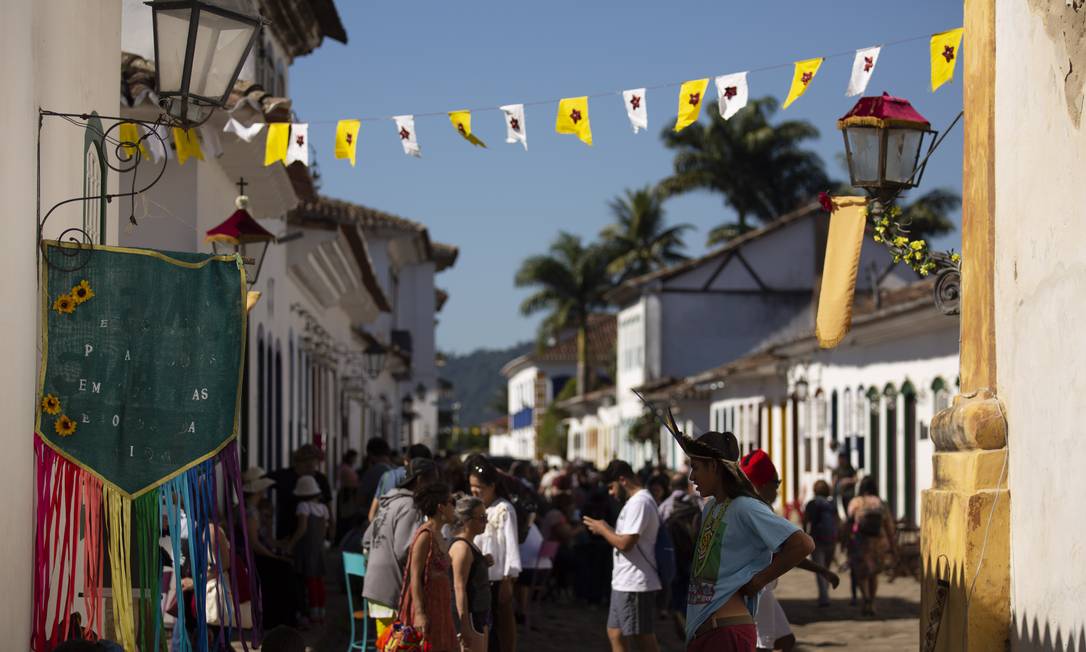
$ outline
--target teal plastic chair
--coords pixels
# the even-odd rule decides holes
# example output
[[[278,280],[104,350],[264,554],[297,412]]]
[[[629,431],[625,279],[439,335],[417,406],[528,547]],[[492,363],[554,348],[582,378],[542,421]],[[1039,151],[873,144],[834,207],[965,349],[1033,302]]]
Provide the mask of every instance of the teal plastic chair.
[[[364,578],[366,574],[366,556],[360,553],[342,552],[350,620],[350,640],[348,652],[356,650],[365,651],[368,640],[368,601],[362,596],[360,607],[356,612],[351,587],[351,576]],[[363,623],[361,641],[356,640],[356,623],[359,619]]]

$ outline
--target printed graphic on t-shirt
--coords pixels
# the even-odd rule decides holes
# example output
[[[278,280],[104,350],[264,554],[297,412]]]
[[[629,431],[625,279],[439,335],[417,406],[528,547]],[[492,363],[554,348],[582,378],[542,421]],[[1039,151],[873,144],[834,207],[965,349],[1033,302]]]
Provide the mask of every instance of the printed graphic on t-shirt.
[[[695,550],[688,595],[688,604],[693,605],[707,604],[713,600],[720,564],[720,555],[725,529],[724,516],[730,501],[720,504],[714,505],[700,532]]]

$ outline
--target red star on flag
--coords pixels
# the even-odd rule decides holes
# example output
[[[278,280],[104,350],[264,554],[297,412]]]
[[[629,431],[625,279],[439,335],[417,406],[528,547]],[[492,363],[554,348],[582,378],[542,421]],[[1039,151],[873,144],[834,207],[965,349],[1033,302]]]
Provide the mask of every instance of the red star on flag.
[[[581,112],[577,109],[573,109],[570,114],[570,118],[575,125],[582,117]]]
[[[864,72],[870,72],[874,64],[874,60],[873,57],[864,57]]]
[[[349,145],[353,142],[353,138],[352,134],[348,133],[345,136],[346,143]]]
[[[813,77],[813,74],[810,72],[805,72],[801,77],[801,81],[805,86],[809,83]]]
[[[693,106],[696,106],[700,101],[700,93],[690,93],[688,103]]]
[[[515,131],[519,131],[520,129],[519,121],[517,118],[513,117],[514,118],[510,118],[510,127]]]
[[[953,46],[948,45],[944,47],[942,55],[945,59],[948,64],[951,61],[955,58],[955,50]]]
[[[304,145],[304,136],[300,135],[298,135],[296,139],[296,143],[299,147]]]
[[[737,95],[737,86],[729,86],[725,88],[725,94],[724,92],[725,99],[731,99]]]
[[[641,97],[634,95],[630,97],[630,103],[633,110],[638,110],[641,102]]]
[[[461,135],[465,135],[466,133],[463,123],[458,123],[457,125],[457,129],[458,131]]]
[[[402,140],[406,140],[410,137],[410,133],[405,127],[401,127],[399,134]]]

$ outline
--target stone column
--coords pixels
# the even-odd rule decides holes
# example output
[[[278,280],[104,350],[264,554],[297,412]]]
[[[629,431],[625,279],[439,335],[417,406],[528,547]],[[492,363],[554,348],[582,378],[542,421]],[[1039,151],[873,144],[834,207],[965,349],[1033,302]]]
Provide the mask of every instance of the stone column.
[[[996,346],[994,288],[995,46],[995,0],[964,0],[964,145],[962,226],[961,391],[950,408],[934,416],[930,431],[935,448],[933,486],[922,494],[921,542],[924,571],[921,611],[921,650],[986,651],[1006,649],[1010,631],[1010,497],[1007,487],[1007,428],[996,385]],[[950,584],[944,600],[940,601],[937,584],[942,578]]]

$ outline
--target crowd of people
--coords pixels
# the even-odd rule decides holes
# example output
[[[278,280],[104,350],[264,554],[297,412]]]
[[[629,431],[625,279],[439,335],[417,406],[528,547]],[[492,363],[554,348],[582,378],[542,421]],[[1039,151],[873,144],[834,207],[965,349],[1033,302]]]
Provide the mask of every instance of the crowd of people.
[[[514,652],[520,629],[531,625],[541,603],[559,601],[607,608],[606,632],[613,651],[657,649],[657,626],[673,627],[691,650],[791,650],[795,643],[785,612],[773,594],[777,577],[795,566],[815,574],[819,606],[829,605],[829,591],[839,583],[833,567],[849,569],[853,602],[864,616],[874,616],[877,579],[894,545],[894,521],[871,476],[859,480],[843,455],[830,483],[818,481],[796,524],[772,511],[781,481],[770,457],[759,449],[742,456],[731,433],[707,433],[685,445],[690,467],[679,472],[648,466],[636,471],[625,461],[615,459],[602,471],[587,463],[544,464],[519,461],[502,468],[482,454],[436,457],[426,446],[415,444],[398,455],[382,438],[368,440],[364,456],[348,450],[330,479],[321,472],[324,453],[308,443],[293,452],[290,466],[268,472],[256,466],[243,471],[244,526],[252,554],[253,568],[236,568],[240,577],[258,576],[264,631],[317,629],[327,623],[325,582],[340,551],[362,553],[367,558],[364,580],[345,589],[367,600],[378,642],[423,638],[434,652]],[[223,626],[251,628],[253,595],[239,585],[242,613],[229,623],[216,622],[207,635],[221,634]],[[208,539],[224,570],[250,557],[224,548],[226,539],[219,527]],[[181,639],[195,640],[195,612],[173,624],[170,650],[188,649]],[[166,610],[168,623],[180,608],[193,609],[191,573],[172,613]],[[182,508],[180,522],[163,524],[187,532]],[[839,548],[845,552],[845,564],[837,565]],[[164,557],[172,553],[164,538]]]

